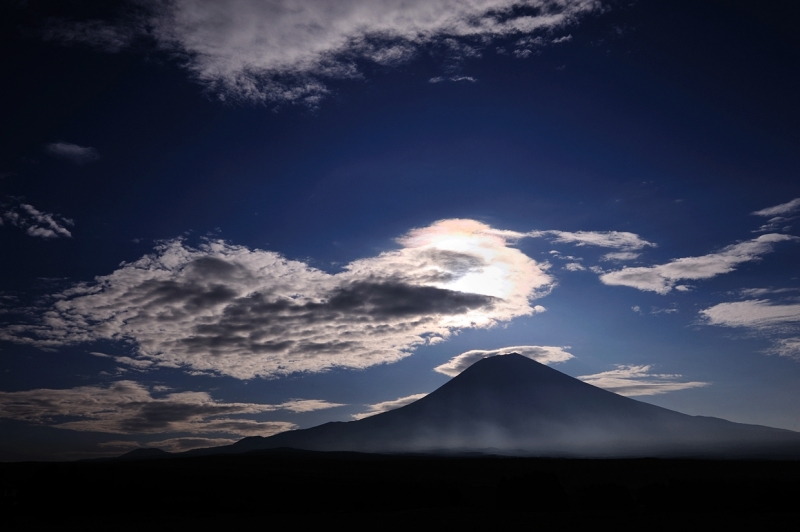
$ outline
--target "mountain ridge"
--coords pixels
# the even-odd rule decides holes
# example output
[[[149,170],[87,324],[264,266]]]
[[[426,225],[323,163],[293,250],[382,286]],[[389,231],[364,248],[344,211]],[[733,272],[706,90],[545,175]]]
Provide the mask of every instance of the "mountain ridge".
[[[535,456],[613,457],[618,456],[756,455],[774,452],[800,455],[800,433],[783,429],[735,423],[719,418],[692,416],[632,399],[595,387],[514,352],[480,360],[427,396],[400,408],[354,421],[326,423],[312,428],[289,431],[268,437],[252,436],[222,448],[188,451],[188,455],[246,452],[284,447],[316,451],[349,451],[379,453],[469,452],[484,449]]]

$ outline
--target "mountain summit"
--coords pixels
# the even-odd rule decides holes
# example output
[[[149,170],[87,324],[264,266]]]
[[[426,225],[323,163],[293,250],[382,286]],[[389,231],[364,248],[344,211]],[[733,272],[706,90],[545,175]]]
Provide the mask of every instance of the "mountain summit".
[[[282,447],[326,451],[398,452],[454,452],[491,450],[528,455],[566,456],[761,455],[779,450],[783,454],[800,450],[800,434],[792,431],[735,423],[717,418],[690,416],[618,395],[583,382],[518,354],[510,354],[482,359],[426,397],[404,407],[356,421],[328,423],[314,428],[286,432],[267,438],[249,437],[229,447],[228,453]]]

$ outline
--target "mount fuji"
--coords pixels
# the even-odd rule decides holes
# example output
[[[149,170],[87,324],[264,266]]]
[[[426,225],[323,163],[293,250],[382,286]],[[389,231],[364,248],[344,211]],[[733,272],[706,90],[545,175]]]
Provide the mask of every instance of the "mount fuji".
[[[427,396],[401,408],[355,421],[327,423],[316,427],[285,432],[269,437],[249,437],[227,447],[188,451],[189,455],[245,452],[281,448],[321,451],[350,451],[380,453],[440,453],[485,452],[531,456],[600,457],[670,456],[782,458],[800,456],[800,433],[762,426],[736,423],[717,418],[688,415],[621,396],[586,383],[518,354],[509,354],[480,360]]]

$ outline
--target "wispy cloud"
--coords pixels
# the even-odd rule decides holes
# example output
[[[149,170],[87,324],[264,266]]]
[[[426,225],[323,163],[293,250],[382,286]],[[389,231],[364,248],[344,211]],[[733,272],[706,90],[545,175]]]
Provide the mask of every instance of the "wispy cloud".
[[[7,224],[22,229],[30,236],[48,239],[73,236],[65,226],[74,226],[73,220],[54,214],[44,212],[27,203],[22,203],[13,198],[6,198],[12,203],[0,204],[0,226]]]
[[[617,271],[606,272],[600,275],[600,280],[606,285],[628,286],[644,291],[651,291],[665,295],[673,289],[686,290],[686,286],[677,284],[681,281],[707,279],[733,271],[739,264],[757,260],[763,255],[772,251],[776,243],[786,241],[799,241],[797,237],[779,234],[767,234],[751,240],[728,246],[719,252],[697,257],[691,257],[675,259],[665,264],[648,267],[627,267]]]
[[[553,242],[560,243],[568,243],[583,246],[587,245],[608,248],[623,250],[628,252],[641,249],[645,247],[655,247],[656,245],[643,239],[634,233],[615,231],[582,231],[572,232],[553,230],[545,231],[533,231],[526,233],[526,236],[537,238],[542,237],[549,237]]]
[[[745,329],[753,334],[771,339],[772,346],[763,351],[768,354],[775,354],[800,360],[800,338],[795,336],[785,337],[796,334],[800,326],[800,303],[792,301],[782,304],[776,303],[763,299],[734,302],[720,303],[699,312],[703,324]],[[758,290],[760,296],[764,293],[781,293],[792,289]]]
[[[465,352],[454,357],[446,363],[436,367],[434,371],[453,377],[459,374],[476,362],[489,357],[516,353],[524,356],[543,364],[549,364],[567,361],[573,358],[573,355],[564,350],[569,347],[541,346],[512,346],[491,350],[473,350]]]
[[[395,65],[414,57],[427,44],[451,41],[460,47],[484,45],[494,39],[564,27],[600,7],[599,0],[411,0],[400,2],[389,0],[291,0],[217,0],[213,1],[173,0],[139,3],[139,14],[113,24],[94,21],[49,27],[46,36],[69,43],[83,42],[111,51],[117,51],[133,42],[136,37],[155,41],[160,48],[182,57],[184,66],[193,77],[224,98],[279,102],[302,101],[313,105],[328,92],[324,80],[336,78],[356,78],[362,75],[357,65],[363,61],[384,65]]]
[[[750,213],[753,215],[768,217],[767,223],[761,225],[758,229],[752,232],[766,232],[780,230],[788,231],[791,227],[786,224],[797,217],[792,215],[800,211],[800,198],[796,198],[786,203],[767,208]]]
[[[800,360],[800,337],[791,337],[777,340],[774,342],[772,347],[767,350],[768,353]]]
[[[182,367],[191,372],[210,372],[244,379],[306,371],[316,372],[335,367],[363,368],[404,359],[419,345],[440,342],[459,329],[488,326],[545,310],[531,305],[530,300],[547,294],[555,281],[541,265],[510,245],[520,234],[499,230],[473,220],[445,220],[411,231],[397,240],[401,248],[348,264],[341,273],[329,274],[271,252],[250,249],[212,240],[195,249],[178,240],[165,242],[154,252],[90,283],[76,285],[56,295],[56,304],[39,309],[38,323],[10,325],[0,329],[0,339],[47,348],[105,340],[129,342],[136,346],[130,357],[160,367]]]
[[[731,327],[742,327],[765,331],[784,327],[788,325],[800,324],[800,304],[774,304],[767,300],[749,300],[737,302],[721,303],[700,311],[701,318],[708,324]]]
[[[787,287],[785,288],[754,288],[744,289],[740,290],[741,295],[747,297],[761,297],[766,295],[797,292],[800,291],[800,287]]]
[[[78,164],[83,164],[96,161],[100,158],[99,154],[95,148],[91,147],[84,147],[74,144],[63,142],[57,142],[46,145],[46,151],[50,154],[67,159]]]
[[[752,212],[751,214],[759,216],[768,217],[782,216],[788,214],[800,211],[800,198],[795,198],[789,202]]]
[[[353,414],[352,417],[357,420],[361,419],[402,407],[412,403],[426,396],[426,393],[422,393],[403,397],[370,405],[368,405],[368,411],[363,413]]]
[[[607,261],[624,261],[635,260],[642,254],[633,252],[612,252],[606,254],[602,256],[602,260]]]
[[[258,435],[266,436],[295,428],[294,424],[286,422],[263,422],[250,419],[228,417],[283,410],[302,412],[331,408],[343,405],[316,400],[295,400],[280,404],[228,403],[216,401],[206,392],[188,392],[170,393],[160,397],[153,397],[151,389],[134,381],[119,381],[106,386],[86,386],[69,389],[41,389],[12,392],[0,392],[0,417],[48,425],[58,428],[73,430],[123,434],[184,433],[200,434],[223,433],[243,436]]]
[[[439,83],[445,81],[459,82],[461,81],[472,82],[470,83],[478,82],[476,78],[469,76],[452,76],[448,77],[438,76],[429,79],[429,83]]]
[[[677,381],[683,376],[678,374],[661,374],[651,373],[651,365],[617,365],[617,369],[591,375],[579,376],[578,378],[587,383],[616,393],[625,396],[638,396],[657,395],[680,390],[709,386],[707,382],[692,381],[684,382]]]

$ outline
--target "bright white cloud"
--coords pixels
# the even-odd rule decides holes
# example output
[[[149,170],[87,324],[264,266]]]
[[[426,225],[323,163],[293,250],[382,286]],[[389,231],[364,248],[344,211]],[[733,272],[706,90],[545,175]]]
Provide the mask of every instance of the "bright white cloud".
[[[106,386],[86,386],[69,389],[41,389],[12,392],[0,392],[0,417],[48,425],[62,429],[123,434],[174,433],[189,433],[198,434],[223,433],[244,436],[258,435],[267,436],[297,427],[293,423],[272,421],[263,422],[250,419],[228,417],[283,410],[302,412],[331,408],[343,405],[316,400],[295,400],[280,404],[227,403],[216,401],[206,392],[187,392],[169,393],[161,397],[153,397],[150,389],[134,381],[119,381]]]
[[[756,211],[750,214],[766,217],[774,217],[789,214],[800,210],[800,198],[795,198],[789,202],[771,207]]]
[[[550,237],[554,243],[568,243],[583,246],[587,245],[608,248],[623,250],[628,252],[641,249],[645,247],[655,247],[656,245],[643,239],[634,233],[615,231],[584,231],[570,232],[554,230],[546,231],[532,231],[526,234],[526,236],[537,238],[538,237]]]
[[[563,268],[563,269],[574,272],[577,271],[583,271],[587,269],[579,263],[575,262],[572,263],[567,263]]]
[[[600,8],[598,0],[277,0],[159,0],[138,5],[145,13],[116,26],[95,22],[49,28],[49,37],[68,42],[84,42],[115,52],[128,45],[139,35],[154,39],[162,49],[181,55],[185,66],[197,80],[207,85],[221,96],[258,101],[304,101],[313,104],[328,91],[322,80],[333,78],[352,78],[361,76],[355,62],[364,60],[383,65],[399,64],[414,56],[425,45],[436,43],[457,54],[474,53],[474,44],[484,45],[493,39],[564,27],[582,15]]]
[[[476,362],[489,357],[516,353],[524,356],[543,364],[549,364],[563,362],[573,358],[573,355],[564,350],[568,347],[542,346],[512,346],[493,350],[474,350],[468,351],[454,357],[447,362],[435,368],[434,371],[453,377],[459,374]]]
[[[403,359],[419,345],[436,343],[462,328],[490,327],[500,322],[543,311],[542,306],[531,306],[529,300],[547,294],[555,282],[543,266],[509,245],[519,235],[470,220],[446,220],[413,230],[397,240],[402,248],[348,264],[341,273],[332,275],[273,253],[212,241],[193,249],[176,240],[163,243],[155,252],[91,282],[77,285],[56,295],[57,303],[41,310],[39,323],[10,325],[0,329],[0,339],[47,348],[106,340],[126,341],[134,346],[131,358],[152,362],[159,367],[182,367],[192,372],[223,374],[243,379],[306,371],[315,372],[334,367],[362,368]]]
[[[682,376],[678,374],[659,374],[651,373],[651,365],[617,365],[617,369],[591,375],[579,376],[578,378],[587,383],[616,393],[625,396],[636,396],[657,395],[680,390],[703,387],[710,383],[697,381],[683,382],[678,381]]]
[[[84,147],[74,144],[63,142],[57,142],[46,145],[47,152],[53,155],[68,159],[74,163],[81,164],[93,162],[99,159],[99,155],[96,149],[92,147]]]
[[[733,271],[741,263],[757,260],[763,255],[772,251],[775,243],[786,241],[799,241],[797,237],[779,234],[766,234],[751,240],[728,246],[719,252],[697,257],[691,257],[675,259],[665,264],[649,267],[627,267],[620,270],[603,273],[599,278],[604,284],[633,287],[643,291],[651,291],[661,294],[666,294],[674,288],[680,280],[697,280],[710,278]]]
[[[800,304],[773,304],[766,300],[749,300],[738,302],[722,303],[700,311],[700,314],[707,324],[731,327],[743,327],[762,330],[766,330],[793,324],[800,324]]]
[[[792,337],[780,339],[775,337],[798,331],[800,324],[800,303],[776,304],[769,301],[760,299],[718,304],[699,312],[704,324],[730,327],[745,328],[758,334],[772,338],[772,346],[764,351],[769,354],[775,354],[800,360],[800,338]],[[766,290],[767,293],[784,292],[779,290]]]
[[[41,211],[29,204],[15,202],[10,204],[1,205],[0,220],[0,225],[4,225],[4,222],[24,230],[30,236],[48,239],[63,237],[72,237],[71,233],[65,226],[75,225],[72,220],[56,215]]]
[[[402,407],[412,403],[426,396],[426,393],[421,393],[395,399],[370,405],[367,405],[369,409],[365,412],[351,415],[353,418],[357,420],[361,419]]]

